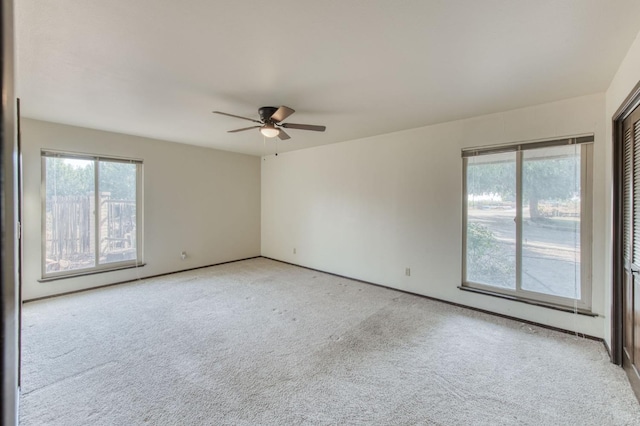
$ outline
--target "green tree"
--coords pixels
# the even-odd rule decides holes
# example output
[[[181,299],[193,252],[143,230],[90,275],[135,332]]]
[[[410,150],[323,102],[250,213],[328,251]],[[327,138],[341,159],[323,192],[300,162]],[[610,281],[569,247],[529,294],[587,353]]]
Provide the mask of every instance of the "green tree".
[[[523,162],[523,202],[528,203],[531,220],[538,220],[541,216],[539,205],[540,200],[567,200],[580,191],[579,186],[580,157],[573,155],[561,155],[554,157],[525,158]],[[499,194],[504,200],[511,200],[515,199],[516,177],[515,155],[511,161],[502,161],[474,163],[470,162],[467,169],[467,192],[474,195],[491,194]]]
[[[76,160],[72,162],[63,158],[46,157],[46,194],[48,198],[55,196],[86,196],[95,191],[95,176],[94,172],[95,162],[90,160]],[[109,192],[111,199],[135,201],[136,195],[136,164],[105,161],[99,161],[99,192]]]
[[[515,199],[515,191],[516,168],[515,157],[510,161],[503,161],[475,163],[470,162],[467,169],[467,193],[476,195],[489,194],[498,194],[504,199]]]
[[[523,168],[523,196],[524,202],[528,202],[531,220],[538,220],[541,216],[538,204],[540,200],[565,200],[570,198],[577,193],[579,193],[579,157],[575,156],[552,158],[535,159],[524,161]]]
[[[100,162],[99,187],[100,192],[109,192],[112,200],[123,200],[132,201],[136,199],[136,164],[103,161]]]
[[[46,194],[47,198],[55,196],[85,196],[94,190],[94,163],[91,161],[70,163],[61,158],[46,157]]]

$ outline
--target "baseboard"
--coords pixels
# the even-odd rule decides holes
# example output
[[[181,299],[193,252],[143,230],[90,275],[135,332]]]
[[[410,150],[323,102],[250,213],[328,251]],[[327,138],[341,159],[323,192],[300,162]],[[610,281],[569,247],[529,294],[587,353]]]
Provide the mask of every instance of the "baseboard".
[[[190,271],[201,269],[248,260],[263,257],[261,256],[255,256],[251,257],[212,264],[190,268],[169,272],[136,278],[98,286],[66,292],[53,295],[46,296],[25,300],[21,303],[28,303],[53,298],[73,294],[99,289],[120,285],[134,282],[142,280],[160,277]]]
[[[612,355],[611,350],[609,346],[606,341],[607,340],[602,339],[602,342],[612,363],[614,363],[614,361]]]
[[[622,367],[625,371],[631,387],[635,395],[640,403],[640,375],[636,368],[628,362],[627,358],[623,355],[624,359]]]
[[[388,286],[334,273],[293,263],[265,256],[261,256],[263,258],[322,273],[359,282],[366,284],[384,288],[402,293],[414,295],[434,301],[478,312],[535,326],[571,335],[576,335],[576,332],[523,319],[503,314],[498,313],[475,307],[445,300],[417,293],[399,289]],[[578,333],[578,336],[591,340],[603,343],[610,357],[610,353],[606,345],[605,339],[581,333]]]

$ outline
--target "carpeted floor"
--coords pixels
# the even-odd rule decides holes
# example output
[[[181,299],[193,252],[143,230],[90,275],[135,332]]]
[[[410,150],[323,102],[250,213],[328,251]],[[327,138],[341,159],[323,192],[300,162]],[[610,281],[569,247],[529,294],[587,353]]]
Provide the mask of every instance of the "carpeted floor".
[[[25,304],[24,308],[23,383],[21,402],[21,425],[196,425],[319,424],[566,425],[640,425],[640,408],[621,369],[611,364],[602,344],[410,295],[260,258]]]

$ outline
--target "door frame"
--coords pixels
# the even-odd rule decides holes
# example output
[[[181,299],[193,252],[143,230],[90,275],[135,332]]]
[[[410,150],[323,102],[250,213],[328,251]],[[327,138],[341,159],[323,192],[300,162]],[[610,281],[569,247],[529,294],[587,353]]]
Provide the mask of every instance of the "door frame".
[[[623,184],[624,162],[623,122],[640,104],[640,83],[639,81],[612,117],[613,131],[612,139],[613,145],[613,202],[612,223],[613,227],[612,244],[612,272],[611,341],[611,359],[613,363],[623,366],[624,324],[624,314],[623,305],[624,301],[623,228]],[[630,382],[636,395],[640,400],[640,382],[635,375],[627,371]]]
[[[17,212],[17,179],[15,119],[14,80],[14,17],[13,0],[2,0],[0,7],[0,43],[1,67],[2,104],[0,124],[0,194],[2,194],[0,205],[1,246],[2,255],[0,273],[0,284],[2,302],[0,307],[1,319],[0,355],[1,359],[0,380],[1,395],[0,400],[0,424],[16,425],[18,421],[18,403],[19,399],[18,380],[18,297],[16,264],[17,256],[16,226]]]
[[[18,372],[17,376],[19,389],[21,388],[22,378],[22,314],[23,298],[22,294],[23,240],[22,236],[23,232],[23,193],[22,156],[21,125],[20,98],[17,98],[15,111],[16,117],[16,147],[17,151],[16,170],[15,176],[17,181],[17,192],[15,196],[17,206],[17,237],[16,272],[18,300]]]

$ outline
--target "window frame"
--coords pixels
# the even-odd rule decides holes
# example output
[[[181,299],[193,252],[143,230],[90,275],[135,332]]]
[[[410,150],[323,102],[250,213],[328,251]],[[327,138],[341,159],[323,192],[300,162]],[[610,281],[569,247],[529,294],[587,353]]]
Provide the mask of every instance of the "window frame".
[[[593,135],[567,138],[463,149],[462,153],[463,165],[462,242],[462,280],[461,289],[477,290],[481,292],[552,308],[571,309],[576,312],[591,313],[592,305],[592,265],[593,215],[592,201],[593,193]],[[581,150],[580,171],[580,276],[580,299],[576,299],[535,292],[522,289],[522,234],[523,209],[522,200],[523,188],[522,175],[523,151],[560,146],[564,145],[579,145]],[[516,174],[516,289],[511,289],[474,282],[467,279],[467,252],[468,204],[467,181],[468,159],[475,156],[495,154],[515,151]]]
[[[42,149],[41,154],[41,271],[41,281],[49,281],[131,268],[144,266],[143,254],[143,161],[138,159],[110,156],[97,155]],[[92,213],[97,216],[92,230],[95,234],[94,242],[95,263],[93,267],[64,271],[46,272],[46,183],[47,169],[46,158],[55,158],[94,161],[94,206],[100,206],[99,180],[100,176],[100,162],[111,162],[136,164],[136,259],[130,260],[116,261],[103,264],[99,263],[100,251],[99,225],[100,227],[99,208]]]

